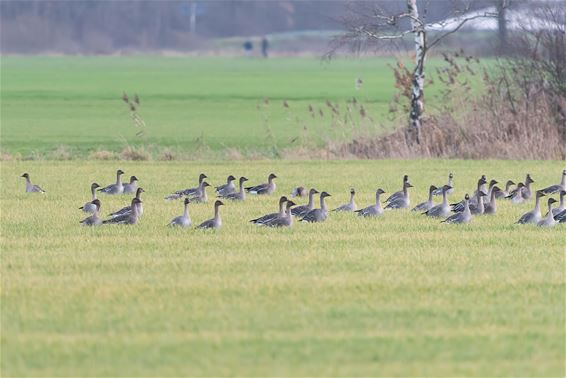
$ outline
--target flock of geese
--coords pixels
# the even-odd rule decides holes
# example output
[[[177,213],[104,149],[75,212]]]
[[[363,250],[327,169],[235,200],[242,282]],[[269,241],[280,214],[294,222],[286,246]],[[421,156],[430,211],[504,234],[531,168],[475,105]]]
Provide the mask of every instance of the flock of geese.
[[[469,223],[474,215],[494,215],[497,210],[497,200],[508,200],[515,205],[530,200],[533,196],[531,185],[535,182],[528,173],[525,180],[517,184],[508,179],[503,190],[496,185],[500,183],[494,179],[488,181],[485,175],[480,177],[472,196],[467,195],[459,202],[450,204],[447,197],[454,192],[453,174],[449,173],[447,184],[440,186],[431,185],[429,189],[428,200],[418,204],[412,208],[412,212],[419,212],[428,217],[445,218],[442,223],[461,224]],[[92,183],[91,190],[92,199],[78,209],[91,215],[79,222],[86,226],[97,226],[105,224],[119,224],[136,225],[143,214],[142,188],[138,186],[137,176],[131,176],[129,182],[122,183],[123,170],[117,170],[115,183],[101,188],[97,183]],[[308,203],[301,206],[285,196],[280,197],[278,204],[278,211],[250,220],[253,224],[270,227],[290,227],[293,223],[293,217],[297,217],[303,222],[324,222],[330,214],[325,199],[331,195],[325,191],[320,192],[313,187],[307,192],[304,187],[296,187],[291,194],[292,198],[308,197]],[[517,224],[535,224],[542,227],[552,227],[559,223],[566,223],[566,211],[564,200],[566,193],[566,168],[562,173],[560,183],[538,190],[534,192],[535,203],[534,209],[524,214],[518,219]],[[214,204],[214,217],[199,224],[198,229],[219,229],[222,225],[220,207],[224,205],[223,201],[245,201],[247,195],[271,195],[276,191],[275,174],[270,173],[266,183],[246,187],[247,177],[240,177],[238,181],[239,186],[235,185],[236,177],[229,175],[225,184],[214,187],[217,198]],[[407,175],[404,175],[401,190],[392,194],[382,203],[381,196],[387,192],[380,188],[375,192],[375,203],[359,210],[355,201],[356,190],[351,189],[349,202],[332,210],[336,212],[351,212],[363,217],[375,217],[383,215],[386,210],[411,209],[409,189],[413,188]],[[193,225],[189,211],[189,203],[204,203],[208,202],[206,175],[200,174],[197,187],[178,190],[165,197],[166,200],[178,200],[184,198],[184,210],[182,214],[172,219],[168,226],[189,227]],[[101,202],[97,197],[97,192],[111,195],[136,194],[129,205],[109,214],[107,220],[100,216]],[[26,193],[46,193],[41,187],[32,183],[28,172],[20,176],[26,179]],[[548,211],[543,218],[541,211],[541,197],[559,194],[559,207],[552,207],[557,201],[554,197],[547,198]],[[315,194],[319,194],[320,206],[315,208]],[[438,204],[434,203],[434,196],[442,196],[442,202]]]

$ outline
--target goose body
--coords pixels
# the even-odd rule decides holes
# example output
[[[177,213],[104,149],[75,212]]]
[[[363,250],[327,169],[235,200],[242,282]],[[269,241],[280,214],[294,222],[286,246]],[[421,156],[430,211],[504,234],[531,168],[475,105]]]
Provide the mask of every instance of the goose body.
[[[470,206],[476,206],[478,202],[478,193],[481,192],[485,192],[485,188],[486,180],[485,175],[482,175],[482,176],[478,181],[476,189],[472,198],[470,198],[468,202]],[[451,204],[452,208],[452,211],[457,212],[462,212],[464,209],[464,204],[465,200],[463,200],[459,202],[454,204]]]
[[[270,222],[279,217],[284,217],[286,213],[285,203],[288,201],[287,197],[283,196],[282,196],[279,201],[279,211],[275,213],[271,213],[255,219],[254,219],[249,222],[259,225],[264,225]]]
[[[447,194],[451,187],[446,184],[443,188],[443,199],[441,204],[434,206],[423,214],[430,217],[448,217],[451,212],[450,206],[447,199]]]
[[[198,189],[197,190],[194,195],[189,197],[190,201],[190,202],[197,203],[204,203],[208,202],[208,196],[206,190],[206,188],[210,186],[206,181],[202,181],[199,185]]]
[[[116,183],[114,184],[109,185],[101,189],[98,189],[100,192],[111,195],[122,194],[124,190],[124,185],[122,184],[121,177],[124,173],[123,171],[119,169],[116,174]]]
[[[531,177],[530,174],[527,174],[525,181],[525,185],[522,191],[522,193],[523,199],[528,200],[532,198],[531,184],[535,182]]]
[[[291,209],[292,215],[294,215],[298,217],[302,217],[308,213],[310,211],[314,209],[314,195],[318,193],[319,193],[315,188],[311,188],[309,192],[309,200],[307,205],[297,206],[296,206]]]
[[[546,216],[536,224],[541,227],[553,227],[558,223],[555,219],[552,211],[552,207],[553,203],[558,202],[553,198],[549,198],[548,201],[548,212]]]
[[[506,183],[505,189],[500,191],[496,193],[496,197],[497,199],[501,199],[505,198],[510,195],[511,189],[510,191],[511,186],[515,185],[515,184],[512,180],[508,180]]]
[[[217,229],[221,228],[222,224],[219,208],[224,205],[220,200],[216,200],[214,207],[214,216],[213,218],[206,221],[205,221],[198,226],[199,229]]]
[[[134,225],[138,223],[139,217],[138,205],[142,203],[141,199],[135,198],[131,201],[131,206],[132,211],[128,213],[115,217],[105,220],[101,223],[106,224],[117,224],[130,225]]]
[[[303,186],[300,186],[295,188],[291,191],[291,195],[294,199],[294,197],[305,197],[309,194]]]
[[[381,188],[376,191],[376,200],[375,204],[356,211],[358,215],[358,216],[365,217],[374,217],[382,215],[384,211],[381,205],[380,198],[381,194],[382,194],[386,193]]]
[[[200,173],[198,181],[198,185],[197,187],[178,190],[171,194],[165,197],[166,200],[176,200],[181,198],[185,196],[190,197],[202,197],[203,188],[202,184],[207,177],[204,173]],[[202,201],[205,202],[207,201]]]
[[[448,183],[446,185],[451,187],[452,188],[445,192],[447,193],[445,194],[450,195],[453,193],[453,173],[449,173],[448,179]],[[443,187],[445,186],[440,186],[442,187],[437,187],[437,189],[433,191],[433,195],[438,196],[443,194]]]
[[[452,215],[441,222],[441,223],[456,224],[466,224],[470,222],[472,217],[472,214],[469,207],[469,197],[467,193],[464,200],[464,210],[461,212]]]
[[[433,198],[434,192],[438,190],[437,186],[431,185],[429,189],[429,193],[428,200],[419,204],[412,209],[412,211],[418,211],[420,212],[427,211],[433,207],[434,206],[433,202]]]
[[[562,223],[566,222],[566,210],[563,210],[563,211],[555,215],[554,214],[554,218],[557,222]]]
[[[264,226],[273,227],[291,227],[293,223],[293,217],[291,211],[291,207],[295,205],[293,201],[288,200],[286,203],[286,211],[280,216],[278,216],[266,222]]]
[[[117,211],[114,212],[109,214],[110,217],[116,217],[129,214],[133,211],[131,205],[122,208]],[[141,201],[137,203],[138,215],[141,217],[143,214],[143,204]],[[136,191],[136,196],[134,197],[140,200],[141,200],[141,193],[145,192],[143,188],[139,187],[138,187]]]
[[[489,204],[485,205],[484,214],[488,215],[492,215],[496,213],[497,209],[497,206],[496,201],[497,195],[501,190],[499,187],[495,186],[491,192]]]
[[[524,188],[524,183],[520,182],[515,189],[510,192],[508,196],[504,197],[507,199],[510,199],[513,204],[520,204],[524,202],[525,200],[522,193]]]
[[[87,202],[81,207],[79,209],[86,213],[91,213],[91,214],[98,210],[94,202],[97,199],[96,194],[96,189],[100,186],[96,183],[92,183],[91,186],[91,194],[92,198],[91,201]]]
[[[558,215],[559,214],[565,210],[566,208],[564,201],[564,197],[566,196],[566,191],[564,190],[563,189],[560,193],[560,196],[559,205],[557,208],[553,208],[552,211],[554,216]]]
[[[274,174],[272,172],[268,177],[268,183],[261,184],[254,186],[245,188],[246,191],[251,194],[258,195],[267,195],[271,194],[275,191],[276,187],[274,180],[274,179],[278,177]]]
[[[91,215],[79,222],[83,225],[86,226],[98,226],[102,224],[102,221],[99,215],[99,212],[101,205],[100,201],[98,199],[94,199],[91,203],[94,207],[95,208]]]
[[[410,205],[410,199],[408,189],[412,187],[413,187],[408,181],[404,183],[404,184],[402,196],[394,198],[395,199],[390,200],[388,204],[386,205],[385,209],[404,209],[409,207]]]
[[[170,223],[167,225],[171,226],[180,227],[186,228],[191,226],[192,225],[192,221],[189,214],[189,206],[190,200],[187,198],[185,198],[184,203],[184,210],[183,214],[172,219]]]
[[[331,211],[340,212],[353,212],[357,210],[357,206],[354,200],[355,194],[356,194],[355,189],[352,188],[350,191],[350,199],[349,203],[343,205]]]
[[[535,208],[532,210],[522,215],[518,221],[517,220],[516,224],[528,224],[532,223],[536,224],[541,220],[542,216],[541,217],[540,202],[540,198],[544,196],[543,192],[538,191],[536,195],[535,204]]]
[[[566,191],[566,169],[562,171],[561,181],[559,184],[553,185],[543,189],[541,189],[541,192],[545,194],[545,195],[557,193],[562,191]]]
[[[29,173],[25,173],[20,176],[26,179],[26,183],[25,192],[28,193],[45,193],[45,190],[44,190],[38,185],[33,184],[30,179]]]
[[[301,222],[305,222],[314,223],[323,222],[327,219],[328,211],[325,202],[325,198],[332,196],[326,192],[322,192],[320,195],[320,208],[311,210],[305,214],[301,220]]]
[[[239,191],[224,195],[218,195],[218,197],[225,199],[227,199],[233,201],[244,201],[246,197],[246,192],[244,188],[244,182],[248,181],[248,179],[247,178],[242,176],[239,180]]]
[[[385,203],[390,203],[388,202],[394,201],[398,199],[403,197],[404,193],[405,184],[409,182],[408,175],[404,175],[403,178],[403,182],[402,189],[399,191],[395,192],[388,197],[385,201]]]
[[[138,188],[138,180],[136,176],[131,176],[130,178],[130,182],[125,184],[124,183],[124,187],[123,194],[131,194],[136,193],[136,192]]]
[[[233,175],[229,175],[227,178],[227,183],[216,187],[214,191],[218,194],[216,195],[224,196],[235,192],[236,190],[236,186],[235,188],[234,182],[236,179]]]

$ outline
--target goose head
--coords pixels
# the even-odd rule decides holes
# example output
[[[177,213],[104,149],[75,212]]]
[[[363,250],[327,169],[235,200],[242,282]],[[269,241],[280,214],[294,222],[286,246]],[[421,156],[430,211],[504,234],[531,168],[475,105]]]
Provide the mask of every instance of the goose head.
[[[558,202],[557,200],[553,198],[549,198],[548,201],[548,206],[550,206],[555,203]]]
[[[119,175],[119,176],[124,174],[125,172],[120,169],[117,170],[117,175]]]
[[[288,200],[286,205],[287,209],[290,209],[291,207],[296,205],[296,203],[290,200]]]
[[[201,173],[199,176],[199,182],[201,182],[205,179],[208,178],[204,173]]]
[[[90,202],[92,203],[92,204],[96,206],[97,211],[100,210],[101,206],[101,204],[100,200],[96,199]]]
[[[534,183],[535,181],[531,178],[530,174],[527,174],[526,179],[526,184]]]
[[[453,179],[453,173],[449,173],[449,179]]]
[[[380,188],[375,192],[380,195],[386,193],[383,189]]]
[[[449,185],[444,185],[442,188],[443,191],[445,192],[449,190],[453,189],[453,187]]]
[[[322,198],[331,197],[331,194],[330,194],[325,191],[323,191],[320,196]]]
[[[137,178],[136,176],[131,176],[130,179],[130,183],[133,183],[139,180]]]
[[[357,194],[356,193],[354,188],[351,188],[350,190],[350,194],[353,195]]]
[[[227,178],[227,182],[232,182],[236,180],[236,177],[232,176],[234,175],[229,175]]]
[[[29,179],[29,174],[27,173],[25,173],[20,176],[20,177],[24,178]]]
[[[286,196],[282,196],[279,201],[279,205],[281,205],[289,200],[288,199]]]
[[[100,187],[100,185],[95,182],[96,183],[92,183],[91,185],[91,189],[94,190]]]
[[[218,200],[215,203],[215,208],[219,208],[219,207],[224,205],[224,203],[222,201]]]
[[[309,192],[309,196],[310,195],[318,194],[320,192],[314,188],[311,188]]]
[[[536,192],[536,197],[539,198],[545,196],[545,192],[544,194],[543,192],[539,190],[539,191]]]
[[[272,181],[274,179],[278,177],[273,173],[271,173],[268,177],[268,181]]]
[[[491,180],[490,181],[489,186],[492,187],[500,182],[496,181],[498,180],[493,179]]]
[[[466,200],[464,201],[469,201],[470,197],[469,198],[469,194],[466,193],[464,199]]]
[[[429,193],[431,193],[436,190],[438,189],[435,185],[431,185],[429,189]]]
[[[239,179],[240,184],[242,184],[246,181],[248,181],[248,178],[247,178],[243,176]]]
[[[184,204],[186,205],[190,203],[190,200],[187,196],[184,200]]]

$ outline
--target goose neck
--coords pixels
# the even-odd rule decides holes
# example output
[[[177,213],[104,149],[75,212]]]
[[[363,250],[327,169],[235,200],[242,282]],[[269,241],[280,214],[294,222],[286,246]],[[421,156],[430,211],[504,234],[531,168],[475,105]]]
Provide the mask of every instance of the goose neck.
[[[184,211],[183,215],[186,219],[188,217],[189,213],[189,205],[187,202],[184,206]]]
[[[323,211],[326,211],[327,210],[325,202],[325,197],[321,196],[320,199],[320,206]]]

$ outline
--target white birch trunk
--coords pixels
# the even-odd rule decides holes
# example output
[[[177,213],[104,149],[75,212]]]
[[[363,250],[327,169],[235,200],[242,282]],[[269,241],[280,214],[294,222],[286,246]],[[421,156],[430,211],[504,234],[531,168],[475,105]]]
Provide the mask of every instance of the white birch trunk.
[[[416,0],[407,0],[407,7],[411,20],[411,25],[415,38],[415,68],[413,73],[410,116],[410,130],[416,134],[417,143],[420,143],[421,124],[424,107],[423,99],[424,95],[424,69],[425,47],[425,35],[424,24],[420,20]]]

